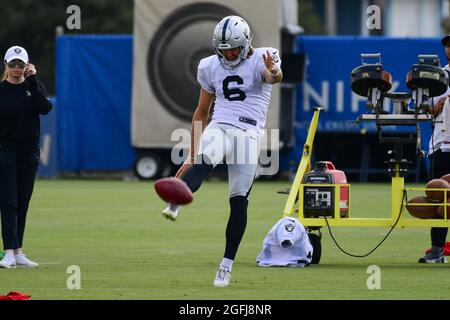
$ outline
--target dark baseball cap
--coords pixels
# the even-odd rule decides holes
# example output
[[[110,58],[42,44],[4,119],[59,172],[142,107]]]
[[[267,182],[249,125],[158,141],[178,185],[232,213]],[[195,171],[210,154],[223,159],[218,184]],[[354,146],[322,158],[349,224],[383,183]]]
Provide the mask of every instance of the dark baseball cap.
[[[441,39],[441,41],[442,45],[446,46],[450,46],[450,34],[446,35]]]

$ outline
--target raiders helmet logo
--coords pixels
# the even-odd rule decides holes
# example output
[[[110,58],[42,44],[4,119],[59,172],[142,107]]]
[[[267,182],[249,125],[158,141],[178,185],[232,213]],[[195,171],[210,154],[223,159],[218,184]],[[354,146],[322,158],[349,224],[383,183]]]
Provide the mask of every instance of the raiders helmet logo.
[[[15,48],[14,50],[16,54],[17,54],[21,53],[21,49],[19,48]]]
[[[292,232],[294,230],[295,226],[292,224],[289,224],[285,225],[285,228],[287,232]]]

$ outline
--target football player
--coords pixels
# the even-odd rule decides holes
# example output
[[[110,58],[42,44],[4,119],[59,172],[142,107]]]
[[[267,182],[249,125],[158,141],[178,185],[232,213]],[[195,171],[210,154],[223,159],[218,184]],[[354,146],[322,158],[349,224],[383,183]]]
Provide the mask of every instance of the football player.
[[[433,179],[441,178],[450,172],[450,87],[443,95],[432,98],[433,102],[433,106],[430,111],[436,119],[436,123],[429,144],[429,150],[428,154],[430,161],[430,177]],[[446,239],[448,232],[448,228],[434,227],[430,230],[431,240],[431,250],[423,257],[419,259],[418,263],[448,263],[447,259],[445,255],[444,249],[446,245]],[[450,75],[450,35],[446,35],[441,40],[448,63],[443,69]]]
[[[227,16],[220,21],[215,28],[212,41],[216,54],[201,60],[198,66],[197,80],[201,86],[199,101],[193,117],[191,135],[191,147],[189,156],[175,175],[185,181],[192,192],[196,192],[215,166],[225,160],[228,165],[230,214],[226,230],[226,246],[223,259],[219,266],[213,285],[224,288],[229,285],[232,267],[238,248],[246,228],[248,199],[255,176],[258,162],[260,139],[265,124],[270,99],[271,87],[283,79],[279,50],[270,47],[252,48],[252,36],[249,26],[245,20],[238,16]],[[181,206],[170,204],[163,211],[163,216],[171,220],[176,220]],[[212,102],[214,101],[214,109],[210,123],[206,126]],[[201,137],[193,131],[197,124],[201,124],[202,132]]]

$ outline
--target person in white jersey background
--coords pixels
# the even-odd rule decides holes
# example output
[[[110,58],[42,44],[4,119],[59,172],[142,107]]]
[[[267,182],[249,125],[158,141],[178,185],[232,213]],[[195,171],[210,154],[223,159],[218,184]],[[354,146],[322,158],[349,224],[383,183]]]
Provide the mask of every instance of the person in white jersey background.
[[[193,115],[191,134],[191,149],[187,159],[175,175],[185,181],[192,192],[196,192],[215,166],[224,161],[228,164],[230,214],[226,230],[226,243],[224,257],[218,268],[213,285],[219,287],[225,287],[229,285],[232,267],[239,245],[246,229],[248,200],[255,176],[259,154],[260,137],[265,126],[270,97],[271,87],[282,80],[281,61],[278,49],[270,47],[260,48],[253,48],[251,31],[246,21],[238,16],[227,16],[218,23],[213,33],[212,41],[216,54],[201,60],[198,67],[197,79],[201,87],[198,105]],[[180,206],[170,204],[163,211],[163,216],[173,221],[177,219]],[[214,108],[210,123],[206,127],[210,109],[214,101]],[[203,132],[201,136],[193,130],[199,123]]]
[[[438,179],[450,172],[450,87],[443,95],[433,98],[433,106],[430,110],[436,121],[432,136],[429,143],[429,149],[428,153],[430,161],[430,179]],[[443,248],[445,246],[448,228],[434,227],[430,230],[431,242],[431,250],[423,257],[419,259],[418,263],[447,263]],[[450,35],[446,35],[441,40],[447,60],[450,63]],[[448,63],[443,68],[450,76],[450,67]]]

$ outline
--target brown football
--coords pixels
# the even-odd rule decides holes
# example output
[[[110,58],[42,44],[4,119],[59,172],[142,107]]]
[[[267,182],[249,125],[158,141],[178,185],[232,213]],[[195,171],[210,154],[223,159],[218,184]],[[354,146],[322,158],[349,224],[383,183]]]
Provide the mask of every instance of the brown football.
[[[446,181],[442,179],[433,179],[427,183],[426,188],[450,189],[450,184]],[[443,202],[444,198],[444,191],[440,191],[434,190],[435,191],[426,190],[425,192],[429,200],[435,202]]]
[[[168,177],[157,180],[154,185],[155,190],[161,199],[168,203],[181,205],[190,204],[193,200],[193,195],[191,191],[187,185],[183,180],[176,178],[172,177]]]
[[[442,206],[439,206],[437,210],[437,214],[442,217],[444,217],[444,205],[440,205]],[[449,219],[450,217],[450,198],[448,198],[447,201],[447,219]]]
[[[441,177],[440,179],[442,179],[446,181],[450,184],[450,173],[448,174],[447,174]]]
[[[421,219],[425,219],[438,218],[437,211],[437,206],[418,206],[413,204],[418,203],[433,203],[429,201],[427,197],[423,196],[413,197],[406,205],[406,208],[411,215],[417,218]]]

